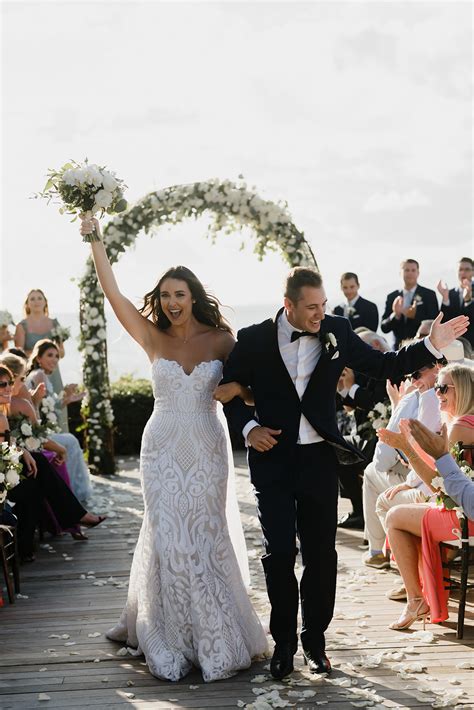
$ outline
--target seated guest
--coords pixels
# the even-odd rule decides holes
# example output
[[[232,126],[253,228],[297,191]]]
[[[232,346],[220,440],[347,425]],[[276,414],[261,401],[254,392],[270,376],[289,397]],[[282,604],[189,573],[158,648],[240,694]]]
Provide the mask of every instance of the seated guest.
[[[368,417],[369,412],[379,403],[388,404],[385,382],[356,372],[349,368],[345,368],[338,383],[338,396],[343,407],[353,410],[355,430],[345,435],[345,440],[360,449],[365,458],[364,462],[352,465],[340,465],[339,470],[340,495],[344,498],[349,498],[352,504],[352,511],[342,517],[338,522],[338,526],[345,528],[364,529],[364,521],[362,495],[362,485],[364,468],[371,461],[377,440],[375,431]],[[384,352],[389,352],[390,348],[385,338],[372,331],[366,330],[358,333],[361,340],[377,350]]]
[[[393,629],[400,630],[408,628],[416,621],[430,616],[432,622],[437,623],[448,619],[447,594],[444,586],[439,541],[454,540],[461,535],[456,511],[425,503],[425,504],[397,506],[388,513],[386,522],[391,550],[395,557],[407,591],[407,604],[398,621],[389,626]],[[447,420],[448,426],[443,425],[442,432],[443,444],[441,453],[445,454],[450,446],[458,442],[465,445],[474,443],[474,368],[461,364],[453,363],[440,370],[435,387],[441,411]],[[416,425],[407,426],[402,423],[400,434],[381,430],[380,437],[388,444],[402,450],[416,472],[434,492],[433,479],[438,475],[434,465],[410,442],[409,431],[421,431]],[[470,485],[459,485],[459,478],[448,460],[441,463],[455,501],[459,505],[465,503],[464,512],[468,517],[472,516],[472,497]],[[421,563],[422,585],[419,574],[419,546],[421,538]],[[474,535],[474,521],[469,520],[469,534]]]
[[[458,275],[459,283],[458,287],[450,289],[444,281],[440,280],[437,286],[437,288],[442,298],[441,310],[444,315],[446,320],[458,315],[467,315],[470,319],[470,324],[467,331],[464,336],[474,348],[474,302],[472,296],[472,284],[474,273],[474,261],[469,257],[464,257],[460,259],[458,267]]]
[[[436,318],[439,311],[438,303],[435,292],[418,284],[419,270],[419,263],[413,259],[407,259],[401,263],[401,270],[403,281],[403,287],[388,294],[386,301],[384,313],[382,317],[381,328],[384,333],[392,332],[395,339],[395,349],[399,348],[402,341],[414,338],[422,320]]]
[[[29,452],[23,448],[23,458],[24,464],[23,473],[24,477],[16,487],[8,492],[8,501],[15,503],[14,512],[18,519],[18,543],[20,556],[23,561],[34,561],[34,533],[40,515],[42,501],[46,499],[63,529],[72,528],[78,524],[87,527],[94,527],[104,521],[105,517],[93,515],[85,510],[61,478],[50,465],[45,457],[39,452]],[[0,440],[5,440],[9,435],[9,422],[3,411],[10,404],[13,376],[9,369],[0,364]]]
[[[365,469],[363,479],[363,505],[366,535],[369,545],[368,551],[364,557],[364,562],[367,566],[382,569],[390,567],[389,556],[384,553],[386,532],[378,515],[376,507],[379,496],[385,491],[405,483],[409,469],[396,450],[379,440],[376,445],[372,462]],[[417,417],[419,404],[419,391],[407,380],[398,388],[394,387],[387,381],[387,388],[392,404],[392,413],[386,428],[390,431],[399,431],[400,420],[412,417]],[[404,598],[405,590],[398,587],[390,593],[389,598]]]
[[[59,360],[59,351],[57,345],[51,340],[40,340],[35,345],[26,371],[27,379],[25,384],[29,387],[36,388],[40,385],[44,385],[47,394],[50,398],[55,396],[50,376],[54,371]],[[85,501],[92,495],[92,489],[89,471],[85,462],[83,454],[78,441],[74,435],[69,433],[52,433],[49,438],[65,447],[68,452],[68,469],[71,481],[72,490],[79,500]],[[79,399],[83,395],[76,395],[75,384],[72,389],[66,386],[64,398],[58,402],[57,397],[55,400],[57,404],[56,413],[60,412],[64,402],[68,403]]]
[[[333,314],[347,317],[350,321],[351,325],[354,330],[359,327],[366,327],[373,332],[377,331],[379,320],[378,310],[376,304],[366,299],[359,295],[359,290],[360,286],[357,274],[350,272],[345,272],[341,277],[340,283],[342,292],[346,298],[346,302],[334,308]]]

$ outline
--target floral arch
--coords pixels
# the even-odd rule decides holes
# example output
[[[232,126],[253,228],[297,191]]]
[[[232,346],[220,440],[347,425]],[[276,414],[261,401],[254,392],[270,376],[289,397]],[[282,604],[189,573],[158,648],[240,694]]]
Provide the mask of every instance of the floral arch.
[[[214,180],[174,186],[148,194],[125,212],[113,218],[104,229],[104,241],[111,263],[116,262],[142,231],[148,233],[163,225],[173,225],[192,217],[196,218],[209,212],[212,220],[208,230],[213,240],[220,231],[227,233],[249,226],[255,239],[255,252],[260,260],[268,250],[279,250],[291,266],[304,265],[317,267],[315,257],[303,234],[293,225],[286,203],[277,203],[265,200],[249,189],[244,182],[237,182]],[[80,319],[81,325],[80,348],[83,354],[83,381],[88,394],[83,403],[83,413],[85,421],[85,446],[92,471],[104,473],[114,473],[113,444],[113,414],[111,405],[107,358],[106,325],[104,310],[104,297],[97,280],[92,261],[89,257],[84,275],[80,281]]]

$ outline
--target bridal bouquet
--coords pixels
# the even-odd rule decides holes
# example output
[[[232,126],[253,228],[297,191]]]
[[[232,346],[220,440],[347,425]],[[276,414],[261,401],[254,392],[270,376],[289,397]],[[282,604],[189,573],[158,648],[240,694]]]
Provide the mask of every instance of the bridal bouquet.
[[[71,336],[70,328],[62,326],[58,324],[51,330],[51,336],[53,341],[62,343],[69,339]]]
[[[48,395],[41,400],[39,407],[39,411],[42,424],[47,428],[48,432],[52,433],[60,431],[56,410],[57,394],[52,395]]]
[[[0,327],[7,327],[8,325],[12,325],[14,324],[13,319],[11,315],[8,311],[4,310],[0,310]]]
[[[58,170],[52,169],[48,170],[48,180],[42,192],[35,195],[49,201],[53,199],[61,203],[60,212],[75,215],[85,214],[89,218],[98,213],[114,214],[123,211],[127,208],[127,203],[123,196],[124,182],[112,172],[103,167],[93,164],[89,164],[87,158],[83,164],[72,161],[65,164]],[[91,234],[84,236],[83,240],[89,242],[99,240],[94,230]]]
[[[2,505],[6,498],[9,490],[19,484],[22,467],[20,460],[23,452],[14,445],[3,442],[0,446],[0,505]]]

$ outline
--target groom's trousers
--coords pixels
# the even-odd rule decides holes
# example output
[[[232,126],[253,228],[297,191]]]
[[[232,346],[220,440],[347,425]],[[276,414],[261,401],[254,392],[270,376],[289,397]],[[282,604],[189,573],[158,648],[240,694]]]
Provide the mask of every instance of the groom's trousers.
[[[278,450],[278,443],[274,448],[266,472],[264,459],[260,459],[258,475],[252,477],[257,501],[259,518],[264,536],[265,554],[262,559],[271,609],[270,630],[275,642],[297,643],[297,618],[300,595],[302,618],[301,638],[304,649],[316,651],[325,649],[324,633],[332,619],[335,598],[337,563],[335,540],[337,526],[338,466],[334,448],[326,442],[295,446]],[[297,554],[297,537],[301,551],[303,570],[299,588],[294,568]]]

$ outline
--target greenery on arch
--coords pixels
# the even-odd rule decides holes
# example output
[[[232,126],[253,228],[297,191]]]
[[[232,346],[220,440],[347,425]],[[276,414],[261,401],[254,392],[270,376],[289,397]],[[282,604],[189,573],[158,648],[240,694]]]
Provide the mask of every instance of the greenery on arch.
[[[210,215],[209,233],[213,239],[221,232],[229,233],[245,227],[250,228],[255,242],[254,250],[260,260],[270,250],[280,251],[290,266],[304,265],[317,267],[316,260],[303,234],[293,223],[286,203],[277,203],[263,199],[242,182],[212,180],[170,187],[148,194],[123,213],[113,218],[104,229],[104,243],[112,265],[131,246],[142,231],[149,233],[164,225],[171,225],[206,214]],[[110,473],[114,472],[113,447],[113,414],[110,399],[110,388],[107,360],[106,325],[104,310],[104,298],[96,277],[92,259],[88,259],[85,273],[79,282],[81,334],[79,346],[83,355],[83,381],[88,394],[82,403],[85,422],[85,448],[92,471],[98,473]]]

